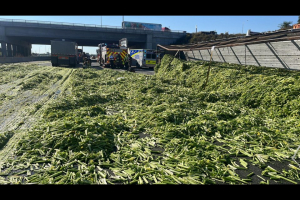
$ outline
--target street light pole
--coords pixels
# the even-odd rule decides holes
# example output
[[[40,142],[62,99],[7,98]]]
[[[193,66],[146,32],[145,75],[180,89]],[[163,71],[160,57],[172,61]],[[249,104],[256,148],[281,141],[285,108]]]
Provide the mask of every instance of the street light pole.
[[[242,28],[242,35],[243,33],[243,29],[244,23],[243,21]]]
[[[243,21],[242,30],[242,35],[243,33],[243,29],[244,23]],[[247,19],[246,22],[248,21]]]

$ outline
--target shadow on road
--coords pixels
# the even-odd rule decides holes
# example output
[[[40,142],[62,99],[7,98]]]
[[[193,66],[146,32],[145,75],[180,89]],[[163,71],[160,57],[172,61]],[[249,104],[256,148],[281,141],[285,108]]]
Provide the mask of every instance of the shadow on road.
[[[135,68],[136,71],[154,71],[154,69],[152,68]]]

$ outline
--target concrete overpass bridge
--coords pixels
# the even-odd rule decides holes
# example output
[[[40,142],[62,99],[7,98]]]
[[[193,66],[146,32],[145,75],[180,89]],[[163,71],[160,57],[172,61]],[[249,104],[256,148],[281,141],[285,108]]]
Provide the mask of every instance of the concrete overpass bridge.
[[[186,35],[186,31],[172,31],[168,32],[160,31],[137,29],[125,29],[121,27],[93,25],[87,24],[64,23],[27,20],[0,19],[0,39],[1,49],[0,53],[2,57],[12,57],[20,55],[25,56],[31,56],[31,45],[34,44],[50,45],[50,40],[55,39],[68,39],[76,41],[79,46],[98,46],[99,43],[118,43],[121,38],[128,38],[128,46],[132,48],[140,48],[155,49],[157,44],[166,45],[172,44],[178,39]]]

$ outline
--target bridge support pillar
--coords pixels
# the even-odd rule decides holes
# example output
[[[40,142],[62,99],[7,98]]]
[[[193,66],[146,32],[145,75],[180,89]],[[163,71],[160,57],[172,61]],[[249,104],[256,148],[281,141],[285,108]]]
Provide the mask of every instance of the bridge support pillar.
[[[20,46],[19,45],[15,45],[16,53],[17,58],[18,57],[20,53]]]
[[[151,34],[147,34],[146,49],[153,49],[153,35]]]
[[[18,49],[18,53],[20,56],[24,56],[24,50],[23,46],[20,46],[19,44]]]
[[[27,48],[27,56],[31,56],[31,46],[30,44]]]
[[[23,47],[23,54],[26,58],[27,56],[27,49],[24,45]]]
[[[30,49],[30,48],[26,46],[24,48],[24,56],[27,56],[25,57],[30,56],[30,51],[29,53]]]
[[[16,57],[16,53],[17,53],[16,49],[16,45],[14,43],[12,46],[13,50],[12,48],[12,56],[15,57]]]
[[[1,42],[1,45],[2,57],[7,57],[6,44],[5,42]]]
[[[8,57],[12,57],[12,52],[11,43],[7,43],[7,55]]]

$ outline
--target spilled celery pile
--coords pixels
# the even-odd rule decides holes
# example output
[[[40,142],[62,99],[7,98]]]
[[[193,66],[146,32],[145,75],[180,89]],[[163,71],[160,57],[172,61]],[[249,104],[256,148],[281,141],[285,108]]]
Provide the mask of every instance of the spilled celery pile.
[[[160,64],[155,67],[155,75],[149,76],[124,71],[85,69],[76,69],[69,77],[68,91],[47,106],[41,116],[41,120],[32,128],[26,131],[23,138],[17,143],[13,158],[1,163],[0,184],[274,184],[278,183],[295,184],[300,183],[298,164],[291,159],[300,143],[299,137],[300,123],[299,119],[300,109],[299,93],[300,89],[300,72],[260,67],[202,62],[187,62],[165,55]],[[203,89],[209,64],[211,69],[207,87]],[[300,152],[294,158],[299,161]]]

